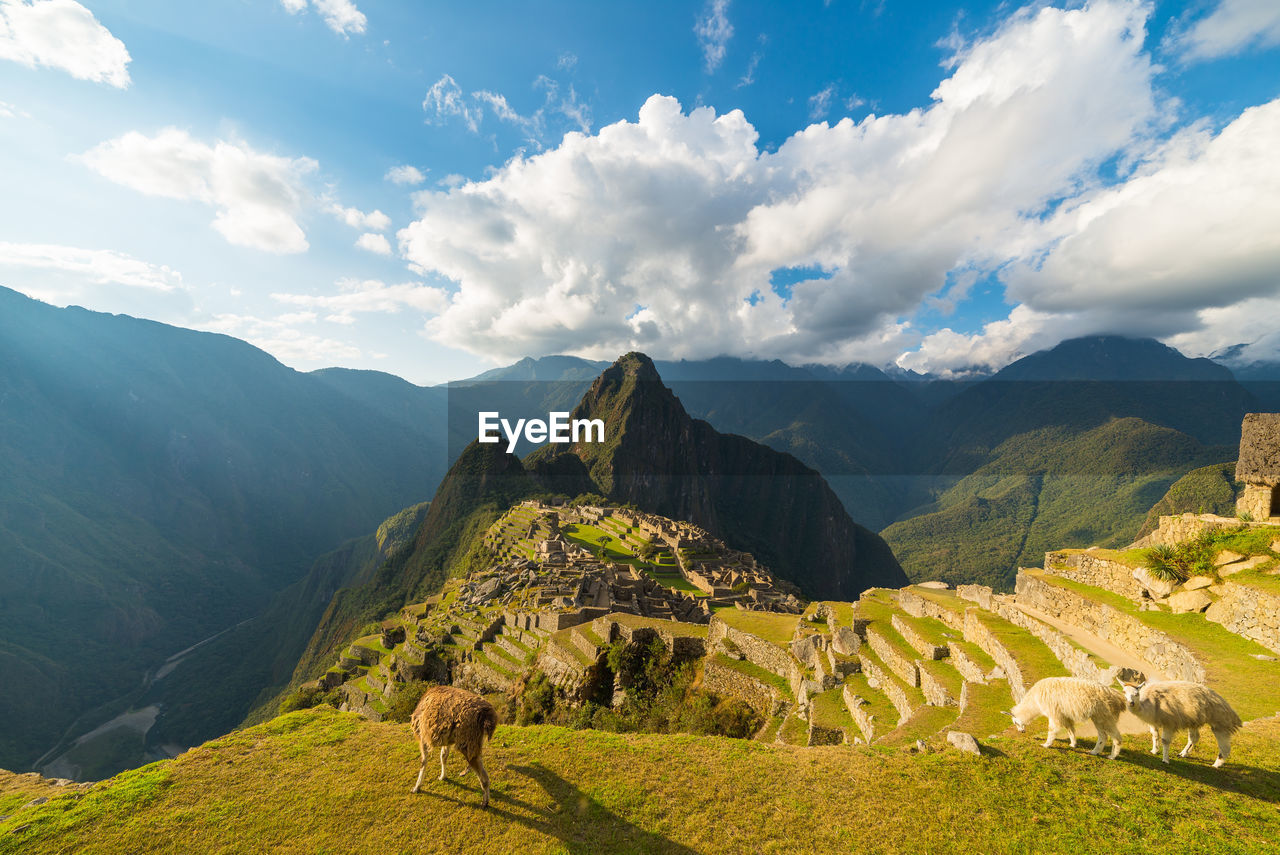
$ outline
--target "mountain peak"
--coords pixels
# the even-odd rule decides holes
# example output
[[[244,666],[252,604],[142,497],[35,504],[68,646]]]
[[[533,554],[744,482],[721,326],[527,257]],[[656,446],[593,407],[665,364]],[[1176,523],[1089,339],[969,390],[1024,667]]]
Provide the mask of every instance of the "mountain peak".
[[[1016,361],[998,372],[993,379],[1008,381],[1201,381],[1220,382],[1233,380],[1228,370],[1207,359],[1187,357],[1177,350],[1151,338],[1138,338],[1115,335],[1098,335],[1065,340],[1051,349],[1034,353]]]

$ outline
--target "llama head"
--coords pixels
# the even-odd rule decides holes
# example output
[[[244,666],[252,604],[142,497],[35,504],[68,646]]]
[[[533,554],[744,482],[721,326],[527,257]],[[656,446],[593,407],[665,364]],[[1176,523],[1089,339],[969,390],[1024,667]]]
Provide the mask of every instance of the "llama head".
[[[1121,687],[1124,693],[1127,706],[1131,708],[1137,703],[1142,686],[1126,683],[1122,683]]]
[[[1017,714],[1012,711],[1002,711],[1003,713],[1011,718],[1013,724],[1019,732],[1025,732],[1026,728],[1026,724]]]

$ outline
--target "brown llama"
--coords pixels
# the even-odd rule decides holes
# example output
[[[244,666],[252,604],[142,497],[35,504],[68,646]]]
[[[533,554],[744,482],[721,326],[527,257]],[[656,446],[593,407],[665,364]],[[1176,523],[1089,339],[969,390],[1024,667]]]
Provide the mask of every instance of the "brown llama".
[[[440,781],[446,778],[446,760],[451,746],[456,746],[467,761],[469,768],[475,771],[483,790],[482,807],[487,807],[489,800],[489,778],[482,760],[482,754],[497,725],[497,715],[492,705],[482,697],[464,689],[446,685],[431,687],[424,693],[410,719],[410,726],[420,748],[421,766],[417,780],[411,792],[419,793],[427,760],[427,749],[440,748]]]

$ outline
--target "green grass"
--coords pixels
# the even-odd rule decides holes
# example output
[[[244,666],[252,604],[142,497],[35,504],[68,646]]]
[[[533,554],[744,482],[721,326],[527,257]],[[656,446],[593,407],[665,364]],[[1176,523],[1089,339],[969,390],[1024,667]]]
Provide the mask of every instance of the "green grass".
[[[1116,594],[1069,580],[1043,574],[1035,574],[1043,581],[1072,591],[1094,601],[1101,602],[1150,626],[1165,633],[1188,648],[1205,667],[1207,684],[1219,692],[1244,719],[1273,715],[1280,707],[1280,698],[1275,687],[1280,686],[1280,662],[1255,659],[1256,655],[1275,656],[1272,652],[1258,644],[1235,634],[1195,613],[1177,615],[1160,611],[1140,611],[1133,602]]]
[[[899,717],[897,711],[885,695],[880,691],[871,687],[862,673],[855,673],[846,678],[845,684],[850,687],[852,692],[867,701],[861,708],[874,718],[873,724],[876,736],[881,736],[895,728]]]
[[[946,646],[960,638],[960,633],[935,619],[929,618],[917,618],[901,612],[898,616],[899,620],[911,629],[927,643],[937,646]]]
[[[1001,712],[1011,708],[1013,701],[1006,681],[995,681],[990,684],[970,684],[967,696],[968,704],[957,720],[951,725],[951,729],[970,733],[980,740],[985,741],[990,735],[1003,733],[1010,728],[1010,719]]]
[[[87,793],[59,795],[0,824],[0,853],[22,853],[217,852],[436,852],[471,853],[726,852],[1017,853],[1271,853],[1280,834],[1280,723],[1253,724],[1237,735],[1228,767],[1212,770],[1208,751],[1165,767],[1141,750],[1144,739],[1131,737],[1120,760],[1112,762],[1065,748],[1046,751],[1028,734],[1000,741],[999,753],[979,759],[948,750],[916,757],[899,750],[841,746],[804,749],[722,738],[576,731],[544,726],[499,728],[484,758],[492,779],[492,806],[482,811],[474,777],[460,778],[461,761],[452,757],[448,781],[428,780],[420,794],[410,794],[419,755],[406,725],[367,722],[323,707],[291,714],[288,731],[252,727],[190,751],[178,759],[127,772]]]
[[[608,620],[634,628],[648,627],[673,633],[678,636],[688,636],[706,639],[710,628],[704,624],[696,624],[645,617],[628,613],[611,613],[606,616]]]
[[[958,708],[951,706],[924,706],[914,712],[910,718],[892,731],[884,735],[881,742],[888,746],[914,743],[917,739],[926,741],[935,740],[941,730],[954,722],[959,714]]]
[[[1070,676],[1069,672],[1046,645],[1028,631],[992,614],[977,609],[977,618],[1010,653],[1018,664],[1028,688],[1040,679],[1053,676]]]
[[[786,717],[780,729],[779,734],[783,743],[787,745],[798,746],[806,746],[808,739],[808,723],[800,719],[794,712]]]
[[[953,649],[959,649],[971,660],[975,662],[985,673],[989,673],[996,665],[995,661],[984,651],[975,644],[963,640],[957,639],[948,642]]]
[[[950,664],[945,660],[930,660],[918,659],[917,667],[931,676],[948,690],[958,702],[961,690],[964,680],[960,673]]]
[[[814,724],[821,727],[842,729],[851,736],[861,734],[843,702],[842,688],[838,687],[814,696],[811,700],[810,718]]]
[[[796,615],[741,610],[734,607],[727,607],[716,610],[715,615],[731,627],[756,636],[763,640],[782,648],[787,648],[793,636],[800,617]]]
[[[959,616],[963,617],[967,609],[974,606],[975,604],[960,597],[952,591],[934,589],[930,588],[921,588],[917,586],[910,586],[908,590],[924,599],[928,600]]]

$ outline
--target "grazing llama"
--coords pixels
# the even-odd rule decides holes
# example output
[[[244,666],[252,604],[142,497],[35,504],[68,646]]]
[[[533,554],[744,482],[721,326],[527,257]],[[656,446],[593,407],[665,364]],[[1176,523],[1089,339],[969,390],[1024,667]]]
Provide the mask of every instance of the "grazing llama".
[[[487,807],[489,800],[489,778],[482,759],[482,754],[497,725],[497,715],[492,705],[482,697],[467,690],[445,685],[432,687],[425,692],[411,716],[410,725],[420,749],[421,765],[417,780],[411,792],[418,793],[424,776],[428,749],[440,748],[440,781],[446,778],[446,760],[451,746],[456,746],[465,758],[470,769],[475,771],[483,790],[482,807]]]
[[[1188,742],[1178,755],[1185,758],[1196,745],[1201,725],[1209,725],[1217,741],[1219,750],[1213,766],[1221,767],[1229,756],[1231,736],[1243,725],[1240,717],[1219,694],[1203,685],[1185,681],[1158,681],[1135,685],[1122,683],[1127,709],[1150,726],[1152,737],[1152,754],[1157,753],[1157,732],[1163,747],[1163,763],[1169,763],[1169,746],[1175,732],[1186,729],[1188,733]]]
[[[1124,697],[1117,691],[1084,679],[1071,677],[1050,677],[1038,681],[1008,713],[1019,732],[1025,732],[1026,726],[1040,714],[1048,719],[1048,734],[1043,747],[1050,748],[1062,726],[1067,729],[1071,748],[1076,746],[1075,724],[1091,720],[1097,731],[1097,741],[1091,754],[1100,755],[1108,737],[1112,743],[1111,759],[1115,759],[1121,750],[1121,736],[1117,721],[1125,705]]]

